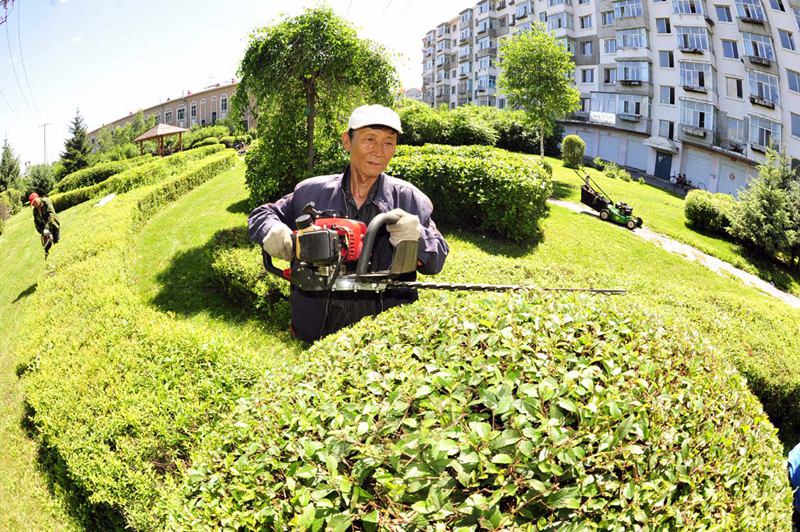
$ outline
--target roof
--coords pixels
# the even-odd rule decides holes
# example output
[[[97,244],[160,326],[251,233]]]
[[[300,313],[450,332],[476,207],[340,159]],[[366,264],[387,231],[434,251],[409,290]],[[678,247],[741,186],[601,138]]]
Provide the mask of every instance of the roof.
[[[189,131],[189,129],[177,127],[165,124],[158,124],[132,141],[135,142],[143,141],[164,136],[176,134]]]

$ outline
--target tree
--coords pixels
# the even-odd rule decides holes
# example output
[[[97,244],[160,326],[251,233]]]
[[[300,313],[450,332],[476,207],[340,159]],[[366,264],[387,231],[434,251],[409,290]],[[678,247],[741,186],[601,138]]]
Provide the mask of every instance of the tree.
[[[65,151],[61,154],[61,158],[64,168],[64,176],[89,165],[89,156],[91,152],[87,136],[87,131],[86,126],[80,114],[79,110],[76,110],[76,114],[71,124],[69,129],[71,136],[65,143]]]
[[[15,188],[19,181],[20,171],[19,160],[14,154],[9,144],[7,139],[5,139],[0,157],[0,192],[11,188]]]
[[[318,155],[338,149],[340,131],[353,107],[366,102],[390,105],[398,77],[385,52],[376,44],[359,38],[354,28],[328,8],[308,9],[297,17],[285,19],[276,25],[258,30],[252,35],[239,69],[241,81],[233,99],[233,108],[238,117],[253,102],[258,119],[258,130],[263,156],[268,159],[273,179],[283,180],[285,186],[312,172]],[[257,177],[248,172],[248,184],[256,197],[260,195]]]
[[[789,190],[796,179],[788,157],[770,148],[767,153],[765,163],[758,166],[759,174],[739,196],[739,201],[731,216],[730,234],[767,258],[777,258],[780,254],[791,252],[794,236],[793,221],[798,218],[792,211]]]
[[[53,175],[52,168],[48,165],[42,163],[37,165],[32,165],[28,167],[24,181],[25,189],[24,196],[27,197],[31,192],[35,192],[40,195],[47,195],[55,184],[55,179]]]
[[[520,32],[502,42],[500,49],[500,60],[501,72],[498,82],[501,91],[505,93],[511,106],[525,111],[530,121],[539,132],[540,142],[540,154],[544,155],[544,138],[553,131],[557,121],[579,108],[580,94],[574,87],[573,76],[575,66],[570,53],[549,33],[541,23],[534,23],[529,31]]]

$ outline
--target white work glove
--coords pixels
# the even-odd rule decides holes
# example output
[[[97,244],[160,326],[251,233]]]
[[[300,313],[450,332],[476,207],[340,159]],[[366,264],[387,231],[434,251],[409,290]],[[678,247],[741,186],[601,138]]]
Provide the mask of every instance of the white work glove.
[[[390,243],[396,247],[400,241],[409,240],[418,240],[422,233],[422,228],[418,216],[406,212],[401,209],[392,209],[388,214],[400,215],[400,219],[394,224],[386,226],[390,236]]]
[[[272,257],[282,259],[291,262],[293,249],[291,236],[292,232],[288,226],[279,222],[271,228],[263,240],[262,245],[264,251]]]

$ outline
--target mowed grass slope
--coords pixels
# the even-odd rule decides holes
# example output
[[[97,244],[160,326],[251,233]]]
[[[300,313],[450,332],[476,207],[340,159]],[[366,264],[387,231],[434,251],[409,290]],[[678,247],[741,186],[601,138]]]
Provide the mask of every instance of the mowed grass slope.
[[[586,167],[586,171],[611,197],[614,201],[623,201],[634,207],[634,214],[643,218],[645,226],[653,230],[695,247],[700,250],[771,282],[782,289],[800,297],[800,276],[782,270],[776,265],[749,255],[745,249],[738,244],[715,235],[705,234],[692,229],[687,225],[684,213],[684,199],[678,195],[649,185],[607,178],[600,171]],[[582,181],[572,169],[565,168],[560,160],[552,158],[546,158],[553,165],[554,193],[560,199],[576,202],[580,202],[580,188]]]
[[[9,220],[0,239],[0,360],[0,440],[2,447],[0,454],[0,530],[72,530],[77,528],[64,510],[58,499],[49,491],[47,479],[39,467],[36,444],[26,436],[22,426],[23,412],[23,393],[15,372],[15,360],[10,350],[14,337],[30,338],[47,336],[46,324],[36,329],[22,328],[23,318],[38,287],[38,280],[59,257],[59,244],[51,255],[51,265],[46,264],[29,208]],[[71,229],[79,218],[83,209],[75,209],[61,215],[64,242],[68,245],[73,235]]]

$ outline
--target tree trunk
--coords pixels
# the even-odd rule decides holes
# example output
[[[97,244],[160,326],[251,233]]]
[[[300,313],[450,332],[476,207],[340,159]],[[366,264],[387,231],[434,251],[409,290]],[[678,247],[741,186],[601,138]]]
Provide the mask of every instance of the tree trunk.
[[[313,170],[315,157],[314,138],[316,110],[316,102],[317,96],[316,79],[312,77],[307,79],[304,83],[305,84],[307,105],[307,170],[309,173]]]
[[[545,130],[544,126],[541,126],[540,131],[540,155],[543,159],[544,157],[544,144]]]

